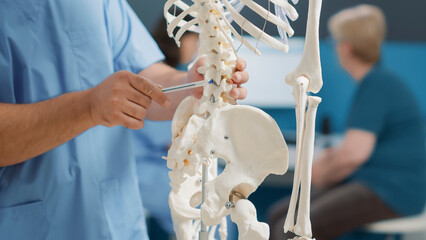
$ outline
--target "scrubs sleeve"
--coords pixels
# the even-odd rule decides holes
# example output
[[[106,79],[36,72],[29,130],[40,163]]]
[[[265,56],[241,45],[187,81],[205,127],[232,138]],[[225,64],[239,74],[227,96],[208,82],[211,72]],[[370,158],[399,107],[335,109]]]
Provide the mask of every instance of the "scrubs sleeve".
[[[164,59],[164,57],[157,44],[129,5],[126,0],[120,0],[116,1],[109,1],[108,5],[106,9],[107,13],[106,23],[108,27],[110,41],[114,58],[114,71],[126,70],[135,73],[137,73],[151,65]]]
[[[384,89],[375,81],[366,82],[361,85],[357,93],[354,101],[352,107],[349,117],[347,125],[348,129],[357,129],[367,131],[372,133],[377,136],[382,132],[385,126],[386,120],[386,116],[389,108]]]

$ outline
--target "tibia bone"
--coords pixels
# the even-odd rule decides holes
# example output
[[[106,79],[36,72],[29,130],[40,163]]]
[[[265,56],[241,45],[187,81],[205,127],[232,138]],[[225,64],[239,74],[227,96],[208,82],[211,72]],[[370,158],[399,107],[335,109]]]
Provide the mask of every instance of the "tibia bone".
[[[293,96],[295,100],[296,104],[296,128],[297,134],[296,147],[296,151],[295,172],[291,198],[287,216],[285,221],[284,228],[284,232],[293,231],[295,222],[294,220],[299,191],[302,171],[300,159],[301,157],[303,136],[305,119],[305,113],[307,97],[306,93],[309,80],[304,77],[298,77],[294,83],[293,88]]]
[[[303,149],[300,161],[302,162],[300,166],[304,172],[301,177],[301,185],[299,205],[297,218],[297,222],[294,228],[294,232],[296,235],[305,237],[312,238],[312,234],[310,218],[310,198],[311,184],[312,166],[314,149],[315,131],[315,124],[316,114],[318,106],[321,101],[321,98],[313,96],[308,96],[308,108],[306,114],[306,121],[304,132],[302,149]]]

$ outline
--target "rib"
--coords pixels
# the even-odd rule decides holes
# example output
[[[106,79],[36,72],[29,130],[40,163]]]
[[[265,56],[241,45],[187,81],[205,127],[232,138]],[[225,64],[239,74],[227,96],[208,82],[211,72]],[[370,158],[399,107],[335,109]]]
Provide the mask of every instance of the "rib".
[[[227,1],[223,1],[224,4],[234,20],[239,26],[252,36],[260,40],[270,46],[276,49],[284,52],[288,52],[289,47],[278,40],[266,34],[261,30],[238,13]]]
[[[227,21],[225,16],[223,15],[222,11],[218,11],[220,10],[214,5],[216,11],[219,12],[219,13],[221,17],[224,21],[226,25],[230,30],[235,37],[250,50],[254,52],[258,55],[260,56],[261,54],[259,50],[254,47],[239,34],[231,24]]]
[[[166,18],[167,22],[169,22],[174,21],[172,20],[176,18],[176,17],[169,13],[167,13]],[[187,30],[190,31],[198,33],[200,32],[200,29],[196,26],[192,26]],[[180,28],[184,26],[184,25],[188,22],[183,20],[178,23],[177,27],[181,27]],[[174,36],[169,36],[172,37]]]
[[[188,31],[189,28],[193,26],[197,23],[197,19],[194,19],[190,21],[185,24],[180,28],[175,37],[175,40],[178,46],[180,47],[180,40],[183,34],[187,31]]]
[[[261,6],[255,2],[250,0],[239,0],[243,3],[248,7],[255,12],[260,16],[266,20],[276,25],[281,28],[287,32],[290,37],[294,34],[294,31],[289,24],[285,22],[280,19],[275,15],[272,13],[268,11]]]
[[[192,12],[196,7],[197,6],[193,5],[192,6],[188,8],[176,17],[169,23],[167,27],[167,31],[169,36],[172,36],[173,34],[174,29],[178,26],[178,23],[182,22],[184,18]],[[186,21],[185,22],[186,24]]]
[[[165,4],[163,10],[163,12],[164,16],[168,16],[169,15],[173,16],[173,15],[169,13],[169,9],[177,2],[182,0],[168,0]]]
[[[179,1],[175,3],[175,5],[184,11],[188,8],[190,7],[185,3],[181,1]],[[198,14],[196,13],[198,12],[191,12],[189,15],[195,18],[196,18]]]
[[[299,16],[297,10],[290,4],[286,1],[282,0],[268,0],[270,1],[274,4],[280,7],[281,7],[287,11],[289,18],[293,21],[295,21],[298,17]]]

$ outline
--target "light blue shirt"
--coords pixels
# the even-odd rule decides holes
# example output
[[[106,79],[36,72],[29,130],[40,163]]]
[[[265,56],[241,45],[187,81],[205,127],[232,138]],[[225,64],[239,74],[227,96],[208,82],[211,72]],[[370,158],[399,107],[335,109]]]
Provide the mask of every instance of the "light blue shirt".
[[[161,158],[167,156],[168,150],[172,140],[171,125],[172,121],[152,121],[146,120],[143,130],[133,131],[132,138],[132,142],[134,146],[137,165],[137,169],[139,177],[139,185],[141,196],[143,200],[145,209],[147,210],[150,217],[156,220],[159,225],[168,233],[173,233],[173,225],[168,200],[171,189],[170,182],[168,174],[167,161]],[[185,64],[180,63],[174,68],[181,71],[186,71],[189,63]]]
[[[144,206],[147,210],[150,217],[156,220],[158,223],[166,232],[171,233],[173,232],[173,225],[168,201],[168,197],[171,190],[169,177],[168,174],[167,161],[161,158],[163,156],[167,156],[168,149],[172,139],[171,128],[171,121],[154,122],[150,121],[146,121],[143,130],[133,131],[132,138],[132,143],[136,146],[134,147],[139,177],[139,184],[141,196],[144,202]]]
[[[82,240],[87,239],[148,239],[138,184],[135,161],[129,131],[122,127],[107,128],[100,126],[88,130],[72,140],[44,154],[17,165],[0,168],[0,238],[9,240],[22,239]],[[136,73],[155,62],[160,61],[163,57],[157,46],[125,0],[80,0],[64,1],[42,0],[1,0],[0,5],[0,103],[32,103],[56,97],[67,92],[78,91],[94,87],[115,71],[126,70]]]

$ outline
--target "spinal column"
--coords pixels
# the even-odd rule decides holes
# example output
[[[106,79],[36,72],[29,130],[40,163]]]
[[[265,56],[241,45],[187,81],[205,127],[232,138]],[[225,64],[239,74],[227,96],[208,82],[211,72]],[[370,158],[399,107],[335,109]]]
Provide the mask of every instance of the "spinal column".
[[[197,17],[200,30],[200,43],[199,52],[200,56],[205,56],[205,65],[198,70],[210,84],[206,85],[204,89],[203,97],[200,102],[199,114],[206,112],[213,113],[214,110],[223,106],[224,102],[232,103],[235,101],[229,97],[229,92],[232,88],[232,75],[235,65],[237,57],[234,51],[233,44],[230,31],[225,24],[223,16],[223,8],[219,2],[198,0],[193,4],[199,4],[199,9]]]

